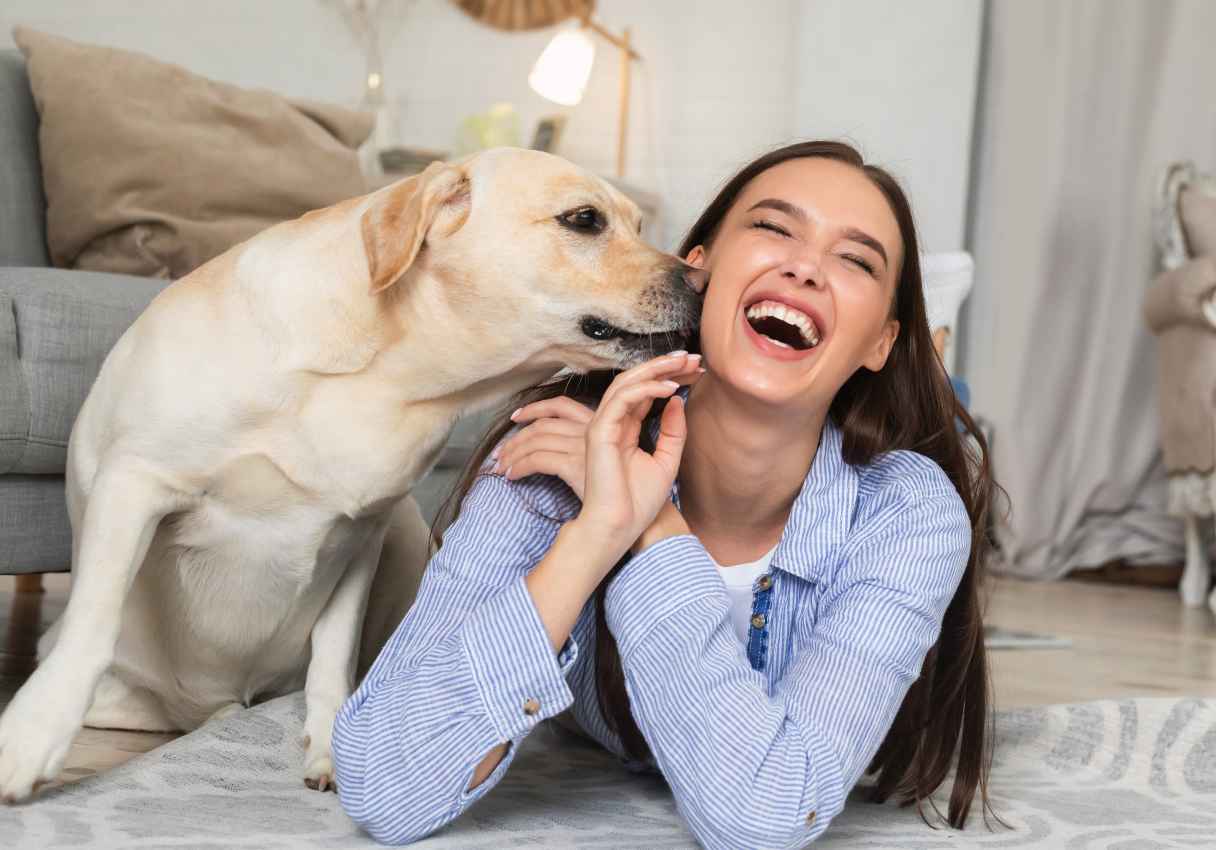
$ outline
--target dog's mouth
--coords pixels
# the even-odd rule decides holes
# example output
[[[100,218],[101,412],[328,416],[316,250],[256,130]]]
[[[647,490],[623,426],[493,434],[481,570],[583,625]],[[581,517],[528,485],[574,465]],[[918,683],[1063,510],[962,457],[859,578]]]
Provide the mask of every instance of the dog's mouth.
[[[698,276],[697,270],[675,261],[661,278],[641,294],[635,321],[625,320],[636,327],[639,323],[645,330],[629,329],[602,315],[584,314],[578,325],[584,337],[597,343],[612,343],[611,356],[617,361],[616,368],[627,368],[673,350],[688,348],[700,323],[703,293],[707,283]]]
[[[752,328],[759,334],[781,346],[801,351],[813,348],[819,344],[822,338],[822,332],[812,317],[790,306],[772,300],[762,300],[752,304],[746,308],[745,317]]]
[[[694,328],[673,328],[648,332],[636,332],[627,330],[598,317],[588,316],[581,321],[580,328],[583,334],[590,339],[599,342],[615,342],[625,349],[633,351],[650,351],[657,355],[673,350],[687,344],[693,333]]]

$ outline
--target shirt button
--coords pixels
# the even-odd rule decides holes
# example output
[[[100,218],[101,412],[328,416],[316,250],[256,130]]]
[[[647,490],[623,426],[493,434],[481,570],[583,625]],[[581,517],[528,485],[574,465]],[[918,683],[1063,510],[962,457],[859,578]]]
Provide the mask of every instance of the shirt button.
[[[528,716],[535,716],[540,710],[540,704],[538,700],[534,698],[528,698],[523,704],[523,712]]]
[[[752,627],[756,629],[763,629],[767,620],[763,614],[757,614],[752,617],[750,622]]]
[[[815,823],[816,817],[816,813],[813,809],[808,815],[806,821],[807,825],[811,826]]]
[[[766,591],[770,589],[772,585],[772,580],[770,575],[764,575],[759,580],[758,586],[760,591]]]

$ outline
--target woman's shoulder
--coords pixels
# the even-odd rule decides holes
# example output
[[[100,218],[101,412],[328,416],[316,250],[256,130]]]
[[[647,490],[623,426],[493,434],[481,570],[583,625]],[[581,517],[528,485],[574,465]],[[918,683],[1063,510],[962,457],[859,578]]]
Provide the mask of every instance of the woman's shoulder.
[[[561,524],[573,518],[578,514],[581,503],[574,491],[557,476],[539,474],[513,480],[508,479],[501,473],[493,472],[493,461],[487,459],[480,468],[465,499],[462,511],[467,508],[492,506],[495,510],[522,510],[542,520]]]
[[[952,592],[966,565],[972,537],[971,517],[962,498],[944,469],[932,459],[915,451],[899,450],[877,455],[870,464],[854,468],[858,476],[857,499],[848,541],[845,545],[837,580],[847,581],[878,576],[885,582],[907,582],[936,593],[948,589]],[[921,564],[916,570],[908,571],[899,566],[901,562]],[[866,553],[883,553],[880,558],[854,556]],[[926,561],[937,564],[937,569],[924,569]]]
[[[969,519],[965,504],[954,483],[940,465],[930,457],[911,450],[894,450],[877,455],[869,464],[855,468],[858,476],[858,519],[875,518],[893,511],[906,512],[913,510],[943,512],[969,524]]]

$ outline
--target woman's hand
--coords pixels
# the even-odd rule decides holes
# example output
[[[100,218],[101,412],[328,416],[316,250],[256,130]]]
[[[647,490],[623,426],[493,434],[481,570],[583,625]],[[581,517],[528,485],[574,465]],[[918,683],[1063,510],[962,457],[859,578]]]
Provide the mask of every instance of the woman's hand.
[[[525,405],[514,412],[510,419],[525,426],[500,445],[492,455],[495,465],[492,472],[502,472],[510,481],[536,474],[553,475],[563,480],[582,502],[585,492],[586,443],[587,429],[597,411],[564,395]],[[672,375],[671,379],[682,385],[695,383],[703,372],[699,367],[699,354],[686,357],[686,371]],[[663,357],[648,362],[658,363],[669,358]]]
[[[692,383],[701,373],[699,356],[678,352],[650,361],[616,376],[586,427],[584,467],[585,478],[582,510],[573,522],[586,538],[611,551],[602,553],[613,564],[651,524],[665,503],[670,502],[670,492],[679,468],[686,435],[683,400],[673,396],[679,385],[677,375]],[[655,399],[670,398],[660,420],[660,432],[653,455],[638,445],[643,420]]]
[[[566,396],[559,396],[525,405],[513,413],[511,419],[518,423],[528,423],[497,448],[493,458],[496,462],[493,472],[505,471],[506,478],[513,480],[536,474],[548,474],[561,478],[582,501],[584,494],[586,432],[595,410]]]

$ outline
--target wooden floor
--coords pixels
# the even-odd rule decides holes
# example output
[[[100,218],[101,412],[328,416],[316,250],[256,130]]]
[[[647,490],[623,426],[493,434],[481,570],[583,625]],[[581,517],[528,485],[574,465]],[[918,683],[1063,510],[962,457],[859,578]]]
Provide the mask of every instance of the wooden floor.
[[[1041,584],[999,579],[992,584],[987,622],[1010,629],[1033,631],[1071,639],[1074,645],[1067,649],[1002,650],[991,653],[997,708],[1134,696],[1198,695],[1216,699],[1216,619],[1208,609],[1183,610],[1173,591],[1092,584],[1072,581]],[[0,576],[0,709],[34,668],[37,636],[61,613],[67,601],[67,575],[47,576],[44,594],[16,594],[13,577]],[[171,735],[85,729],[78,735],[59,781],[67,782],[112,767],[172,739]]]

